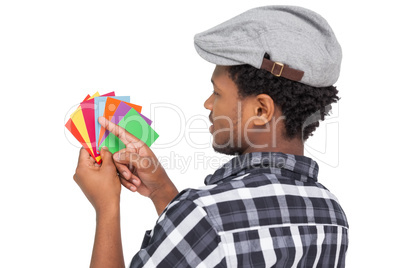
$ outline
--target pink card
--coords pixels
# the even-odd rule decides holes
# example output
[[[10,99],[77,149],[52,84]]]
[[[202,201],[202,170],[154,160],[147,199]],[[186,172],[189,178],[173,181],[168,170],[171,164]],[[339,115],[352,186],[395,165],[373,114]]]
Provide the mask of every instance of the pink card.
[[[94,100],[93,98],[83,102],[80,104],[82,111],[85,123],[87,130],[90,143],[91,148],[96,160],[100,155],[96,149],[96,142],[95,121],[95,113]],[[111,92],[103,95],[101,96],[115,96],[115,92]]]

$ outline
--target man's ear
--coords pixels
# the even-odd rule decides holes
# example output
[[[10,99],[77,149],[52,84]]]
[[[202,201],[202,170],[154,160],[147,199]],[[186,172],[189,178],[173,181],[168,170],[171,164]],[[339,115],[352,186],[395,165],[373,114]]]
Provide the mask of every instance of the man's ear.
[[[268,95],[266,94],[260,94],[255,97],[255,104],[254,113],[255,117],[254,121],[254,125],[259,126],[263,126],[265,125],[272,119],[274,112],[275,107],[273,99]]]

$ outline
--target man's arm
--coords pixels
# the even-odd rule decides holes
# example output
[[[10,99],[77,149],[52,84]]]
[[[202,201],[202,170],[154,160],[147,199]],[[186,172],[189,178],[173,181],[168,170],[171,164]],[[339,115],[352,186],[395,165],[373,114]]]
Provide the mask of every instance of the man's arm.
[[[85,149],[81,149],[77,168],[74,179],[95,209],[96,213],[96,231],[90,267],[95,268],[115,268],[124,267],[124,260],[122,248],[120,226],[120,196],[121,186],[111,154],[105,147],[101,151],[103,162],[101,166],[97,165],[95,161]]]
[[[96,222],[96,231],[90,267],[92,268],[99,267],[125,267],[122,246],[120,226],[120,207],[116,206],[115,208],[111,207],[109,211],[104,211],[100,213],[97,213]]]

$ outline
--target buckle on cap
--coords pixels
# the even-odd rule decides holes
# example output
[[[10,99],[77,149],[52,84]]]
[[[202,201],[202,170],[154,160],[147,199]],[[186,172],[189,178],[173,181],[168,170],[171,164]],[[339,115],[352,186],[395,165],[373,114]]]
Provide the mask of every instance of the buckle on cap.
[[[271,72],[274,76],[279,77],[281,76],[284,68],[284,64],[278,62],[274,62]],[[277,65],[281,66],[281,70],[280,70],[279,74],[276,74],[275,75],[274,70],[276,66]]]

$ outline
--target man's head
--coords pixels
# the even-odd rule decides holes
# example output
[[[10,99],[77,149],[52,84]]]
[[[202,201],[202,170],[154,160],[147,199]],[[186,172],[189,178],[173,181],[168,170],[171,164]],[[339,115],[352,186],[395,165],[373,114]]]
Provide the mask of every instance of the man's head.
[[[205,107],[211,111],[212,131],[214,135],[214,147],[216,151],[229,154],[240,154],[252,151],[270,150],[291,151],[298,146],[296,153],[302,153],[303,142],[309,137],[330,109],[330,104],[338,100],[336,88],[332,86],[336,81],[339,75],[342,52],[333,32],[327,22],[319,15],[309,10],[293,6],[268,6],[250,10],[219,25],[195,36],[195,46],[198,53],[205,59],[217,65],[212,78],[214,92],[205,103]]]
[[[322,120],[330,112],[331,104],[336,102],[339,98],[337,89],[333,86],[323,87],[313,87],[272,75],[268,71],[257,69],[251,65],[223,66],[217,65],[212,76],[213,91],[210,97],[205,101],[204,106],[210,111],[210,119],[213,124],[210,129],[214,137],[213,144],[214,149],[219,152],[232,155],[252,151],[268,149],[272,151],[277,149],[281,150],[280,146],[285,143],[302,143],[308,139],[319,125],[318,120]]]
[[[237,154],[241,154],[257,147],[266,148],[267,146],[264,141],[257,139],[257,137],[263,135],[265,140],[268,140],[271,134],[269,130],[268,122],[273,119],[275,110],[273,100],[269,95],[263,94],[256,96],[242,96],[235,81],[230,75],[231,66],[216,66],[211,79],[213,87],[213,91],[210,97],[204,103],[205,108],[211,111],[210,116],[211,125],[210,130],[213,135],[213,147],[216,151],[230,155]]]

